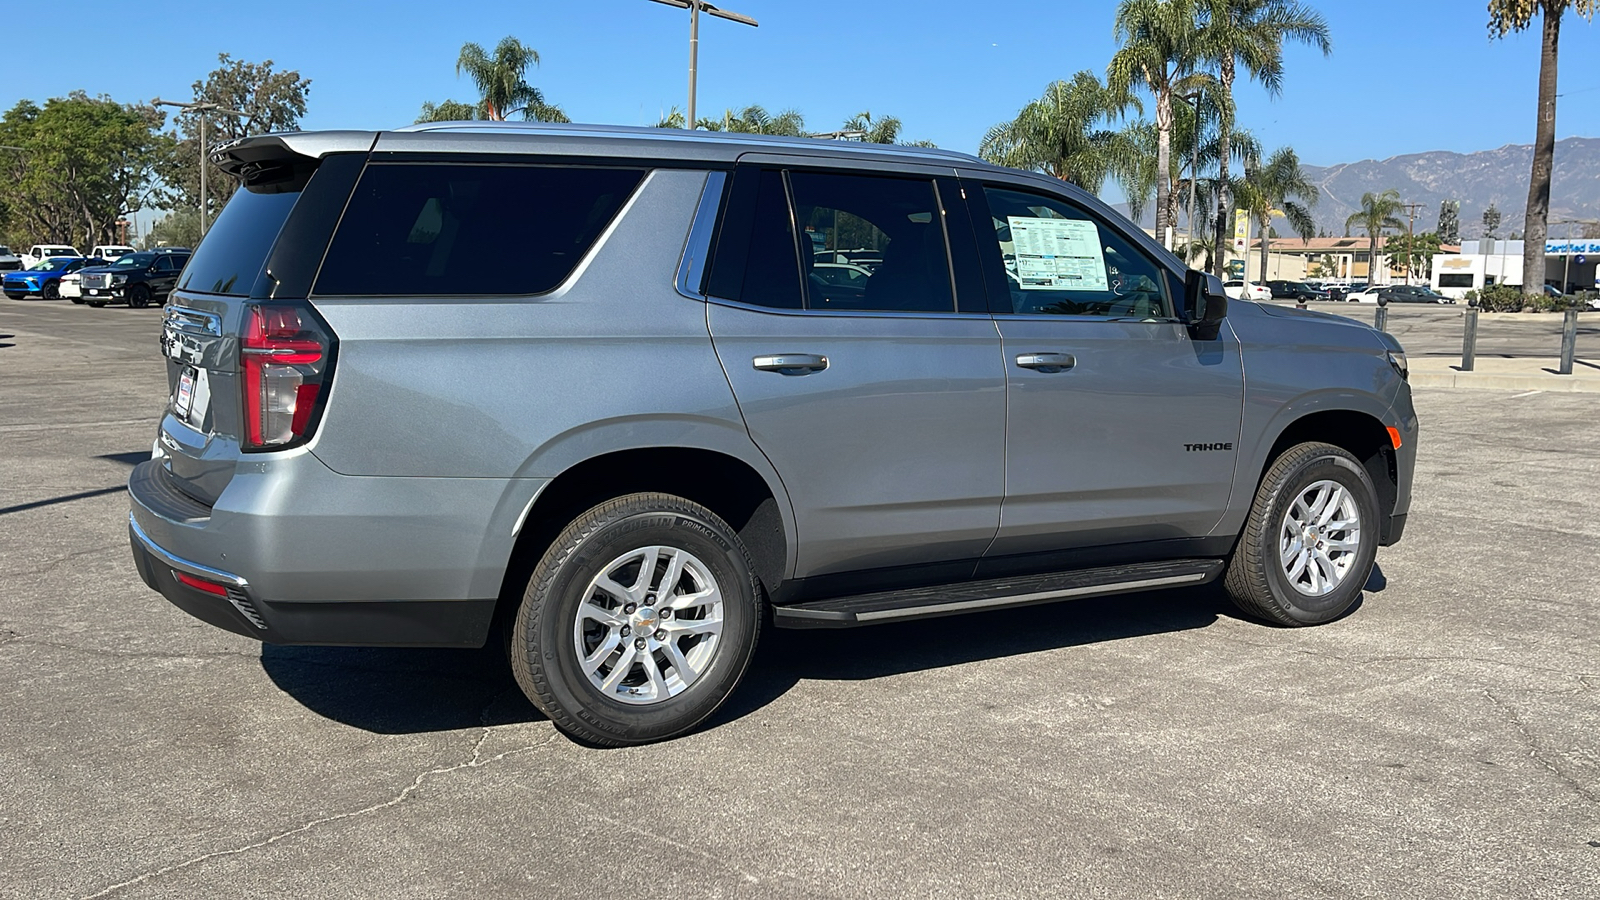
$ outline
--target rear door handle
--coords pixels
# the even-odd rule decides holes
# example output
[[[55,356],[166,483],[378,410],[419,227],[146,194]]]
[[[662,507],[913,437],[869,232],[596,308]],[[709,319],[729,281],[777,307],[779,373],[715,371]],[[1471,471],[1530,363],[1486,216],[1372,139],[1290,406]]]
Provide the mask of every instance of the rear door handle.
[[[758,356],[753,359],[753,367],[758,370],[777,372],[784,375],[804,375],[823,370],[828,367],[828,360],[824,355],[787,353]]]
[[[1075,366],[1076,360],[1072,354],[1048,352],[1044,353],[1026,353],[1017,355],[1015,361],[1019,367],[1031,369],[1046,373],[1055,373],[1071,369]]]

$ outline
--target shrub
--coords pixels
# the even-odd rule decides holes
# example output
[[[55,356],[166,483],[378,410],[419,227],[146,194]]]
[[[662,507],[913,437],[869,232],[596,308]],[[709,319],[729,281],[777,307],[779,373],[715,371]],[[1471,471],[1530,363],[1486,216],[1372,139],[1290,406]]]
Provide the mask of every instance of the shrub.
[[[1476,300],[1479,308],[1486,312],[1520,312],[1525,306],[1530,298],[1524,298],[1520,287],[1509,285],[1493,285],[1480,290],[1469,292],[1467,296],[1468,302]]]

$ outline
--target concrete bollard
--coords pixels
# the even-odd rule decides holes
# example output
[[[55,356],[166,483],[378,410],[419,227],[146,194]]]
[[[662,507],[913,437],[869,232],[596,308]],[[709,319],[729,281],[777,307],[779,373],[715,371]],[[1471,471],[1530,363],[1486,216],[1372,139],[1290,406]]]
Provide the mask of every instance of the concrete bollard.
[[[1460,371],[1467,372],[1473,371],[1475,362],[1475,349],[1478,326],[1479,309],[1474,305],[1464,310],[1464,324],[1462,358],[1460,367]]]
[[[1573,306],[1565,311],[1564,317],[1559,374],[1564,375],[1573,374],[1579,309]]]

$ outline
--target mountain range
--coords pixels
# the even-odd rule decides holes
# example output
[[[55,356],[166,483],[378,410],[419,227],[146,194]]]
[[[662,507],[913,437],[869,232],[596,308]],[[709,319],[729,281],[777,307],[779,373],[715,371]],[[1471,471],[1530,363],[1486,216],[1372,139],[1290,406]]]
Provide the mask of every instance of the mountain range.
[[[1345,219],[1359,209],[1362,194],[1395,188],[1404,202],[1420,204],[1414,228],[1419,233],[1437,229],[1441,201],[1460,201],[1459,219],[1461,238],[1474,239],[1483,235],[1482,213],[1493,203],[1503,217],[1496,235],[1506,237],[1523,229],[1532,156],[1532,145],[1507,145],[1496,149],[1465,153],[1433,151],[1327,166],[1302,166],[1306,174],[1319,188],[1319,200],[1311,210],[1320,231],[1336,236],[1345,234]],[[1550,215],[1550,238],[1565,237],[1567,226],[1557,223],[1566,219],[1600,219],[1600,138],[1570,137],[1556,143]],[[1287,230],[1279,219],[1275,230],[1286,235]],[[1572,235],[1581,235],[1582,225],[1573,225]],[[1146,225],[1153,223],[1153,212],[1146,212]]]

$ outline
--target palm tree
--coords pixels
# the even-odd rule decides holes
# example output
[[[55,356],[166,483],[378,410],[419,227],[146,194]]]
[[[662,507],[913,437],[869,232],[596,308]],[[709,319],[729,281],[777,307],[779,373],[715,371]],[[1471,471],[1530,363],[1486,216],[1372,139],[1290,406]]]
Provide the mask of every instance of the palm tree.
[[[1171,140],[1177,151],[1169,155],[1171,221],[1176,225],[1178,209],[1186,209],[1192,224],[1191,235],[1210,228],[1209,215],[1201,216],[1199,210],[1210,210],[1212,194],[1207,193],[1205,203],[1201,204],[1198,191],[1194,209],[1189,209],[1189,187],[1200,171],[1215,168],[1222,147],[1216,125],[1226,112],[1220,105],[1227,100],[1216,89],[1215,80],[1201,72],[1189,77],[1200,89],[1194,96],[1199,106],[1185,103],[1175,105]],[[1117,153],[1114,173],[1123,190],[1132,220],[1141,221],[1157,182],[1158,133],[1154,125],[1141,118],[1128,125],[1121,134],[1130,153]],[[1260,156],[1260,147],[1248,131],[1237,132],[1228,149],[1239,162]]]
[[[863,111],[845,122],[840,130],[848,132],[862,132],[864,142],[884,144],[897,144],[902,126],[901,122],[897,117],[887,116],[874,120],[870,111]]]
[[[480,45],[471,41],[462,46],[456,66],[457,76],[465,72],[481,92],[484,119],[503,122],[512,114],[520,112],[526,120],[549,122],[566,122],[571,121],[559,107],[547,103],[541,91],[525,81],[525,74],[530,65],[537,66],[540,61],[538,52],[513,36],[507,36],[500,41],[491,55]]]
[[[759,105],[750,105],[739,111],[728,109],[721,119],[700,118],[698,128],[703,130],[796,137],[807,136],[803,115],[794,109],[787,110],[775,116]]]
[[[1251,167],[1247,165],[1245,178],[1233,186],[1233,193],[1238,204],[1253,216],[1261,231],[1261,256],[1260,281],[1267,281],[1269,243],[1272,232],[1271,221],[1276,216],[1283,216],[1292,230],[1305,241],[1316,235],[1316,224],[1309,211],[1318,199],[1318,187],[1305,175],[1294,149],[1285,147],[1274,151],[1265,163]]]
[[[1376,284],[1378,240],[1384,229],[1401,229],[1402,225],[1398,218],[1399,211],[1404,208],[1398,191],[1390,189],[1378,194],[1367,192],[1362,195],[1360,210],[1347,218],[1345,225],[1347,233],[1350,228],[1357,226],[1364,228],[1369,236],[1369,283]]]
[[[1219,81],[1231,104],[1234,83],[1240,66],[1275,97],[1281,92],[1283,72],[1283,44],[1290,39],[1319,47],[1325,55],[1331,53],[1328,25],[1319,13],[1296,0],[1200,0],[1203,21],[1198,38],[1201,56],[1217,64]],[[1222,143],[1220,181],[1225,185],[1229,183],[1228,163],[1231,155],[1228,146],[1233,123],[1229,114],[1221,125]],[[1231,219],[1229,199],[1225,190],[1217,199],[1217,229],[1225,232]],[[1213,274],[1221,275],[1222,261],[1218,260]]]
[[[1543,287],[1542,280],[1534,274],[1542,271],[1544,246],[1548,235],[1548,215],[1554,155],[1557,72],[1560,20],[1571,9],[1592,20],[1600,0],[1489,0],[1490,32],[1502,38],[1511,31],[1521,31],[1529,27],[1536,12],[1543,16],[1536,133],[1524,230],[1524,268],[1523,291],[1525,295],[1540,296]]]
[[[1040,171],[1096,194],[1117,164],[1118,134],[1107,126],[1131,101],[1124,92],[1112,91],[1089,70],[1079,71],[1070,81],[1057,81],[1047,86],[1042,97],[1027,104],[1012,121],[996,125],[988,131],[980,143],[979,154],[985,160],[1008,167]]]
[[[1175,225],[1175,206],[1171,200],[1172,190],[1170,161],[1174,95],[1184,91],[1181,79],[1193,72],[1197,62],[1198,0],[1120,0],[1114,19],[1114,37],[1123,44],[1112,58],[1108,71],[1108,84],[1114,93],[1124,93],[1137,86],[1149,92],[1156,101],[1155,126],[1157,132],[1156,189],[1156,234],[1163,240],[1167,228]]]

